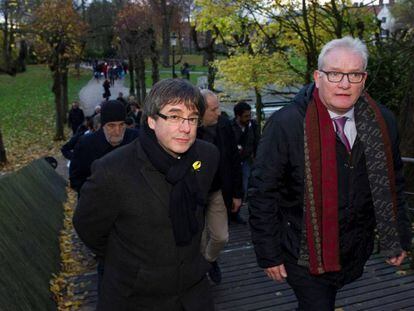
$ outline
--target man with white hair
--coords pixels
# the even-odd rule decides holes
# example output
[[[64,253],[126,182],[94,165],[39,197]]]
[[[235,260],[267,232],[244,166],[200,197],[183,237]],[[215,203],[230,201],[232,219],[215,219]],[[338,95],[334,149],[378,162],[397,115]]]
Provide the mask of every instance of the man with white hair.
[[[403,193],[404,183],[396,122],[391,112],[383,106],[378,104],[364,91],[368,55],[366,46],[358,39],[346,37],[331,41],[324,46],[319,56],[317,69],[314,73],[315,83],[305,86],[294,99],[293,103],[273,115],[266,126],[258,148],[256,160],[250,181],[249,195],[250,221],[253,241],[259,265],[272,280],[281,281],[285,278],[294,291],[299,303],[299,310],[334,310],[337,290],[362,275],[364,265],[372,253],[376,228],[379,239],[380,248],[389,264],[399,266],[405,258],[411,242],[410,223]]]

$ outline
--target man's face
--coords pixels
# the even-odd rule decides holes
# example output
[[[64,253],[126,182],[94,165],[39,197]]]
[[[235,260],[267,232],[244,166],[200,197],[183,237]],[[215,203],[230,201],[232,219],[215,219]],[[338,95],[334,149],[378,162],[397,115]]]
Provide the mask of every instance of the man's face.
[[[206,96],[205,100],[206,104],[206,109],[203,118],[203,125],[205,126],[209,126],[213,125],[217,123],[221,112],[220,109],[218,99],[216,96],[208,95],[210,96]]]
[[[160,117],[148,117],[148,124],[151,129],[154,130],[156,136],[159,144],[161,145],[163,149],[173,156],[176,157],[184,153],[189,149],[196,139],[197,125],[193,125],[188,122],[188,120],[181,120],[177,123],[175,123]],[[178,104],[167,104],[161,109],[159,113],[168,117],[171,116],[176,116],[184,118],[198,117],[199,113],[196,109],[189,110],[182,102]]]
[[[360,96],[364,88],[366,78],[366,74],[360,83],[350,83],[347,76],[343,77],[342,81],[338,82],[329,82],[326,74],[317,70],[314,73],[315,84],[319,91],[319,95],[322,102],[330,111],[340,114],[344,114],[352,108]],[[344,73],[359,72],[364,72],[362,56],[359,54],[344,48],[337,48],[332,50],[325,55],[323,67],[322,69],[327,72],[332,71]]]
[[[237,120],[240,125],[244,126],[248,126],[249,123],[251,119],[251,110],[245,110],[241,115],[237,116]]]
[[[125,122],[123,121],[115,121],[113,122],[109,122],[104,125],[103,128],[104,133],[107,141],[113,146],[118,146],[116,145],[122,144],[121,143],[123,139],[126,127]]]

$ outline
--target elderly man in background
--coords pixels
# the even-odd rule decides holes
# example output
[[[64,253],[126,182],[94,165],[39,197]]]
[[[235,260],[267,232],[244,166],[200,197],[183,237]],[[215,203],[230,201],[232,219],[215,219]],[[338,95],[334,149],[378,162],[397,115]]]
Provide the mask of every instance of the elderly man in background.
[[[83,135],[79,140],[75,147],[69,169],[70,186],[79,193],[82,186],[91,173],[91,166],[94,161],[98,159],[117,148],[131,142],[138,137],[138,131],[126,128],[125,120],[126,118],[126,111],[123,104],[116,100],[112,100],[103,104],[100,111],[101,127],[98,131],[88,135]]]

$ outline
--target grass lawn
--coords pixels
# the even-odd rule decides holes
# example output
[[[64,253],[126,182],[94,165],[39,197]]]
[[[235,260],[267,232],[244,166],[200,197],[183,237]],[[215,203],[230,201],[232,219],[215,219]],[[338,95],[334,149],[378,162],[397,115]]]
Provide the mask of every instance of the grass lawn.
[[[62,142],[54,142],[53,138],[55,131],[55,116],[54,97],[51,89],[52,83],[51,74],[46,65],[38,65],[34,66],[28,66],[27,71],[14,77],[0,74],[0,128],[2,132],[9,164],[3,169],[8,170],[20,166],[36,158],[47,155],[56,155],[59,151]],[[72,71],[69,77],[69,102],[78,98],[79,91],[87,82],[91,77],[90,71],[81,71],[81,75],[78,79]]]

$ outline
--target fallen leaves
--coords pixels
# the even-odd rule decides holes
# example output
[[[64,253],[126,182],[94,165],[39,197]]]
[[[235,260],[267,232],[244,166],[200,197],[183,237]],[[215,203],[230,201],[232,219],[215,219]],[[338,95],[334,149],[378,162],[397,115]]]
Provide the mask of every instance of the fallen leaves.
[[[88,293],[85,289],[89,286],[89,282],[77,282],[77,277],[91,270],[95,263],[93,258],[83,251],[83,247],[79,247],[79,241],[74,230],[72,223],[73,214],[76,203],[76,195],[74,191],[68,187],[67,190],[68,198],[64,206],[64,215],[63,228],[59,236],[61,255],[61,272],[57,275],[53,275],[50,281],[50,289],[54,296],[59,311],[79,310],[82,305],[84,300]]]

